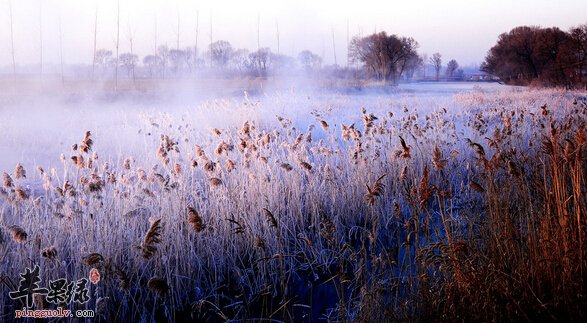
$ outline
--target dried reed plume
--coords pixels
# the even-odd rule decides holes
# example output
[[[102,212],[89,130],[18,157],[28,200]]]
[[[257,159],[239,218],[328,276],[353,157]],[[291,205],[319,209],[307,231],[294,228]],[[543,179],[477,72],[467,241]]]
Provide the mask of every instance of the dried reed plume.
[[[55,247],[53,246],[49,246],[51,247],[44,248],[41,252],[41,256],[49,259],[53,259],[56,258],[57,254],[57,251]]]
[[[83,153],[87,153],[90,151],[93,144],[93,140],[91,138],[91,133],[90,131],[86,131],[84,138],[80,144],[78,148],[80,154]]]
[[[479,193],[484,193],[485,191],[485,190],[480,184],[473,180],[470,180],[470,187],[475,191]]]
[[[278,227],[278,223],[272,212],[267,209],[268,208],[263,208],[264,213],[267,219],[267,221],[270,225],[271,226],[276,228]]]
[[[403,180],[407,179],[408,166],[404,166],[400,175],[400,179]]]
[[[295,142],[294,143],[291,147],[291,149],[295,151],[302,141],[303,139],[303,134],[299,134],[296,138]]]
[[[216,136],[220,136],[222,134],[220,130],[216,128],[211,128],[211,130]]]
[[[472,141],[471,139],[467,138],[467,141],[470,146],[475,150],[479,158],[483,160],[485,159],[485,152],[484,147],[477,143]]]
[[[208,180],[210,184],[210,185],[215,186],[223,185],[221,184],[223,183],[221,179],[214,177],[213,177]]]
[[[181,164],[177,163],[174,164],[173,174],[176,176],[180,176],[182,171],[182,169]]]
[[[327,130],[329,126],[328,123],[324,120],[320,120],[321,127],[325,130]]]
[[[27,200],[30,196],[29,192],[26,190],[20,187],[16,187],[18,188],[15,188],[15,192],[17,200],[22,201]]]
[[[260,249],[265,249],[265,242],[258,234],[255,238],[255,246]]]
[[[140,167],[137,167],[136,172],[139,179],[139,180],[144,181],[148,180],[147,179],[147,175],[144,169]]]
[[[13,179],[12,179],[10,175],[5,172],[3,174],[3,181],[4,187],[9,188],[13,187],[14,185]]]
[[[423,205],[427,202],[431,195],[432,191],[429,186],[428,183],[429,176],[428,165],[425,165],[419,187],[420,193],[420,204]]]
[[[383,193],[385,186],[386,185],[382,183],[382,179],[386,176],[386,174],[382,174],[370,187],[368,184],[365,184],[367,188],[368,193],[366,195],[366,200],[368,204],[368,205],[372,206],[375,204],[375,200],[377,196],[381,196]]]
[[[214,171],[216,167],[216,163],[212,161],[208,161],[208,162],[204,164],[204,170],[208,172],[214,172]]]
[[[293,170],[293,168],[290,164],[286,163],[282,163],[281,162],[280,167],[287,171],[289,171]]]
[[[168,292],[169,288],[167,282],[163,279],[157,277],[153,277],[151,278],[150,278],[147,284],[147,287],[152,291],[157,293],[159,297],[163,297]]]
[[[118,268],[115,270],[115,274],[119,281],[118,288],[124,291],[126,291],[130,286],[130,279],[128,276],[122,269]]]
[[[126,213],[123,215],[125,218],[142,217],[146,217],[150,216],[150,212],[151,213],[149,209],[145,207],[140,207]]]
[[[195,153],[197,157],[202,157],[204,155],[204,151],[202,150],[201,146],[197,145],[195,145]]]
[[[309,163],[301,161],[300,163],[299,163],[302,168],[309,172],[312,170],[312,166]]]
[[[401,136],[399,136],[400,140],[401,148],[402,146],[402,151],[400,155],[400,157],[404,158],[409,159],[411,158],[410,149],[411,151],[411,146],[407,145],[403,137]]]
[[[161,223],[161,219],[158,219],[151,222],[150,227],[145,236],[143,242],[140,247],[143,253],[142,254],[145,259],[149,259],[156,253],[157,249],[157,244],[161,242],[161,232],[162,228]]]
[[[10,233],[11,233],[12,237],[13,240],[18,243],[25,243],[27,240],[28,235],[24,229],[17,225],[11,225],[7,228]]]
[[[240,133],[243,135],[248,136],[250,136],[250,132],[251,128],[249,122],[247,121],[246,120],[243,124],[242,128]]]
[[[320,233],[330,244],[334,244],[335,242],[335,237],[336,227],[332,220],[328,217],[326,216],[322,216],[320,222]]]
[[[202,218],[199,214],[196,209],[192,207],[188,207],[188,222],[191,226],[193,231],[198,232],[200,232],[204,230],[206,226],[205,225]]]
[[[271,141],[271,134],[266,134],[263,138],[261,142],[261,145],[265,146],[269,144]]]
[[[123,163],[123,166],[125,170],[130,170],[131,168],[131,160],[128,158],[126,158]]]
[[[441,170],[445,168],[447,163],[447,160],[443,158],[442,154],[437,144],[435,144],[433,151],[433,164],[435,169],[437,170]]]
[[[228,172],[230,172],[234,170],[235,169],[235,165],[234,161],[233,161],[229,159],[227,160],[226,161],[226,168]]]
[[[82,258],[83,262],[87,265],[91,267],[104,263],[105,259],[100,253],[91,253],[83,257]]]
[[[26,178],[26,172],[22,165],[19,163],[17,163],[15,167],[15,178],[18,179],[22,178]]]
[[[341,136],[345,142],[350,140],[350,132],[348,128],[343,124],[341,122]]]

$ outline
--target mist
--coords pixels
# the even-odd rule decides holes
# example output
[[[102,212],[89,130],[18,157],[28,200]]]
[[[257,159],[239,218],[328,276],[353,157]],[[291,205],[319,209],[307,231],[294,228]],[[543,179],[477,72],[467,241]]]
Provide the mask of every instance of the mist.
[[[367,1],[333,5],[314,1],[279,2],[260,0],[243,2],[235,1],[154,1],[122,0],[120,4],[120,52],[129,52],[129,38],[133,38],[134,52],[141,57],[154,52],[156,44],[176,48],[179,33],[179,48],[195,46],[197,25],[199,47],[203,52],[211,41],[226,40],[234,44],[234,48],[247,48],[253,50],[259,47],[268,47],[277,52],[279,33],[279,52],[294,57],[305,48],[319,54],[327,64],[334,64],[334,52],[339,65],[346,64],[348,38],[384,30],[390,32],[413,37],[419,41],[422,53],[440,52],[466,65],[482,62],[486,52],[499,34],[517,25],[558,26],[563,29],[582,23],[587,7],[584,1],[563,1],[555,4],[549,1],[518,1],[514,4],[504,1],[476,3],[473,7],[467,1],[387,3]],[[0,3],[0,45],[0,66],[11,65],[10,4],[13,12],[14,49],[16,62],[18,66],[39,65],[41,49],[44,65],[59,65],[61,48],[65,64],[91,64],[93,57],[94,23],[97,15],[97,48],[113,49],[117,33],[117,1],[31,0],[13,1],[5,0]]]

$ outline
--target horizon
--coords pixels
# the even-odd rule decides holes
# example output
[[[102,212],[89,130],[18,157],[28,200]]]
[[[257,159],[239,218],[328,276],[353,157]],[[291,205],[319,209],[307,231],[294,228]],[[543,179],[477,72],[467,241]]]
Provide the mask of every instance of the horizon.
[[[129,38],[133,39],[134,53],[141,57],[153,53],[155,44],[177,48],[177,30],[179,25],[179,48],[194,47],[196,43],[196,21],[198,20],[198,50],[200,55],[206,51],[210,41],[227,40],[236,48],[246,48],[253,51],[260,47],[269,47],[271,51],[294,57],[303,50],[307,49],[322,57],[326,65],[337,63],[345,67],[347,60],[347,40],[381,31],[413,38],[419,43],[418,54],[441,53],[445,63],[454,58],[464,67],[482,64],[488,50],[496,43],[499,35],[521,25],[533,25],[545,27],[557,27],[564,30],[587,22],[581,13],[587,12],[587,3],[573,0],[563,4],[546,1],[533,2],[526,0],[505,5],[505,0],[472,4],[459,0],[440,3],[425,1],[397,4],[390,3],[378,4],[373,0],[333,7],[329,4],[306,1],[299,2],[258,0],[241,3],[230,1],[210,2],[178,1],[170,5],[161,0],[142,2],[138,0],[121,0],[120,5],[120,53],[130,52]],[[64,64],[69,65],[92,64],[95,14],[97,9],[97,49],[114,49],[116,37],[117,0],[80,2],[71,0],[34,0],[14,1],[6,0],[1,3],[0,23],[5,27],[0,29],[0,69],[11,65],[10,8],[12,3],[15,62],[18,67],[39,66],[41,54],[43,65],[60,64],[60,42],[62,42]],[[455,11],[447,13],[446,7]]]

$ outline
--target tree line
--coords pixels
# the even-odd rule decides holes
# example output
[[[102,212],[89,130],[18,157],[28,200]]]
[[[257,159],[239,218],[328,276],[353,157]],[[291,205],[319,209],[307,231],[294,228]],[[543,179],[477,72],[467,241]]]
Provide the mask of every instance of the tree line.
[[[200,55],[197,49],[192,47],[170,49],[167,45],[160,45],[154,53],[144,56],[141,61],[138,55],[131,53],[120,53],[118,60],[111,50],[105,49],[96,50],[94,64],[97,68],[97,77],[110,77],[118,64],[129,79],[139,76],[138,70],[141,69],[140,77],[159,78],[164,78],[188,76],[198,72],[211,72],[223,76],[259,76],[263,77],[288,72],[313,73],[318,71],[322,66],[322,58],[308,50],[301,51],[296,58],[273,52],[267,47],[251,52],[247,49],[234,49],[228,41],[220,40],[210,44],[207,51]]]
[[[417,41],[410,37],[394,35],[389,35],[385,32],[380,32],[364,37],[357,37],[353,38],[349,45],[349,57],[352,63],[359,63],[365,78],[373,78],[387,83],[396,84],[402,80],[411,80],[416,72],[420,72],[420,78],[426,79],[426,65],[429,64],[434,68],[436,81],[441,80],[442,60],[442,55],[439,53],[435,53],[427,61],[427,56],[418,54],[417,50],[419,45]],[[444,80],[462,80],[464,72],[460,69],[456,60],[452,59],[447,65],[445,71]]]
[[[266,46],[251,52],[245,48],[235,49],[227,40],[218,40],[208,45],[206,52],[200,53],[196,47],[170,48],[166,45],[161,45],[152,53],[140,59],[138,55],[131,53],[121,53],[117,59],[112,50],[97,49],[94,56],[95,78],[105,78],[114,76],[116,67],[121,68],[121,77],[134,78],[167,78],[186,77],[190,75],[212,73],[216,75],[228,77],[240,76],[263,77],[274,75],[324,75],[345,78],[373,79],[389,84],[396,84],[403,80],[410,80],[419,72],[419,79],[426,79],[426,66],[434,68],[434,80],[459,80],[463,78],[463,71],[455,59],[451,60],[443,67],[442,57],[441,53],[434,53],[430,58],[417,52],[418,44],[413,38],[394,35],[388,35],[385,31],[362,37],[354,37],[348,44],[348,66],[343,68],[337,65],[324,65],[322,57],[308,50],[303,50],[295,57],[273,52]],[[444,68],[444,75],[440,74]]]
[[[518,85],[533,85],[574,87],[587,85],[587,24],[572,28],[566,32],[556,27],[544,28],[533,26],[520,26],[500,35],[496,45],[490,49],[481,68],[485,72],[496,76],[507,84]]]

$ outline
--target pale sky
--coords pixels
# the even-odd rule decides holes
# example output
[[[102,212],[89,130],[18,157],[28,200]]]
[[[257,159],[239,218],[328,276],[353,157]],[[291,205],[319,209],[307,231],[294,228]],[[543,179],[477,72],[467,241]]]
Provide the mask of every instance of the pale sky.
[[[488,49],[495,44],[498,35],[520,25],[556,26],[564,30],[577,25],[587,23],[587,0],[547,1],[543,0],[489,1],[458,0],[436,1],[421,0],[389,1],[363,0],[359,1],[271,0],[236,1],[228,0],[121,0],[120,24],[121,52],[129,52],[129,37],[133,38],[134,52],[142,57],[153,52],[156,40],[158,45],[165,44],[172,48],[176,47],[179,16],[180,47],[194,46],[196,39],[196,17],[199,12],[199,28],[198,45],[201,53],[210,42],[210,29],[213,41],[226,39],[236,48],[244,47],[255,51],[257,47],[257,29],[259,24],[261,46],[277,51],[277,26],[279,26],[280,52],[295,57],[301,50],[308,49],[323,57],[326,63],[334,63],[333,35],[337,61],[340,65],[346,64],[347,24],[350,37],[360,34],[365,35],[381,31],[415,38],[420,45],[419,54],[441,52],[444,62],[454,58],[463,66],[482,62]],[[97,7],[98,13],[98,48],[114,49],[116,34],[116,0],[12,0],[15,56],[17,65],[38,64],[40,58],[41,40],[40,26],[42,26],[42,48],[44,64],[59,63],[60,37],[59,27],[61,22],[61,40],[65,62],[91,64],[93,54],[94,20]],[[10,0],[0,0],[0,66],[11,65],[10,17],[9,12]]]

